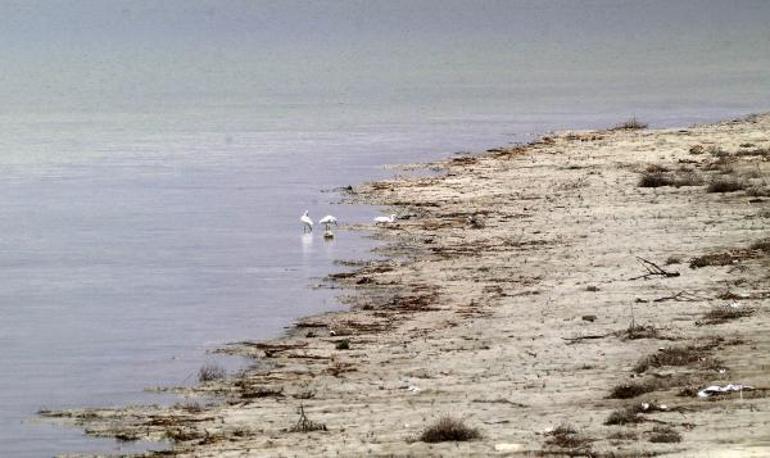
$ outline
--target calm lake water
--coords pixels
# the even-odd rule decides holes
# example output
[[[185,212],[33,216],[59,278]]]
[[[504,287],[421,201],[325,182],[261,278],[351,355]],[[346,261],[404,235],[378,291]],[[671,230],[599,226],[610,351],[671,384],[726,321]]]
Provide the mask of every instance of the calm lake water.
[[[36,409],[170,402],[176,399],[144,392],[145,387],[191,384],[200,366],[211,360],[235,369],[241,362],[206,354],[224,342],[275,337],[297,317],[339,308],[332,291],[311,287],[335,269],[334,259],[366,259],[373,243],[360,234],[341,231],[333,242],[323,242],[319,233],[304,238],[298,218],[306,208],[315,219],[332,212],[343,222],[366,222],[379,209],[333,204],[340,196],[326,190],[392,174],[383,165],[427,160],[522,141],[552,129],[606,127],[633,115],[656,126],[680,126],[770,109],[770,3],[749,1],[726,5],[716,1],[675,2],[565,1],[544,2],[236,2],[98,2],[84,1],[0,3],[0,51],[7,65],[0,88],[0,449],[0,456],[49,456],[61,452],[130,451],[114,441],[89,439],[79,431],[35,420]]]

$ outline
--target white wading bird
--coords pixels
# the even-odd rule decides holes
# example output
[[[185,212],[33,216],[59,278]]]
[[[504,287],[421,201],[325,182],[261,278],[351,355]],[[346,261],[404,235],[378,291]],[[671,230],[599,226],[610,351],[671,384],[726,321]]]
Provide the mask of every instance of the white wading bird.
[[[337,218],[331,215],[327,215],[320,220],[319,221],[320,224],[324,224],[325,228],[325,231],[323,235],[325,239],[329,239],[334,238],[334,234],[331,230],[331,225],[337,226]]]
[[[310,213],[306,210],[300,219],[300,220],[303,224],[303,232],[307,233],[308,232],[312,232],[313,228],[313,221],[309,218],[308,213]]]
[[[381,223],[385,223],[386,224],[395,222],[396,218],[396,214],[392,214],[388,216],[379,216],[374,218],[374,222],[377,224]]]
[[[326,215],[326,216],[319,220],[319,224],[323,224],[324,225],[326,230],[330,232],[330,226],[332,225],[337,226],[337,218],[331,215]]]

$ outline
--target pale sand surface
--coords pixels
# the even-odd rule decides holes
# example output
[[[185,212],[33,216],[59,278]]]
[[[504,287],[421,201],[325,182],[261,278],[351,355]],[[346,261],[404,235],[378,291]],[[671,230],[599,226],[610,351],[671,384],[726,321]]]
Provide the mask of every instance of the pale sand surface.
[[[349,198],[392,207],[401,217],[395,224],[355,229],[372,230],[388,242],[382,250],[389,260],[356,265],[353,274],[336,276],[335,282],[346,287],[351,311],[308,318],[287,336],[265,344],[244,343],[225,350],[255,357],[255,367],[241,375],[184,391],[192,401],[172,408],[145,407],[61,412],[49,415],[83,425],[91,434],[124,438],[174,438],[173,453],[182,456],[425,456],[543,455],[646,456],[661,453],[677,456],[770,456],[770,392],[761,389],[712,399],[699,399],[692,391],[713,384],[739,383],[770,389],[770,249],[749,249],[752,243],[770,237],[770,153],[770,115],[678,130],[624,130],[560,133],[524,147],[503,149],[435,164],[443,174],[360,185]],[[480,430],[480,440],[430,444],[415,440],[426,426],[447,413]],[[663,347],[699,346],[685,355],[694,357],[681,366],[651,364],[642,374],[633,370],[638,361]],[[655,163],[697,186],[638,187],[641,171]],[[667,407],[630,416],[640,422],[621,426],[604,425],[611,411],[645,402]],[[703,317],[710,309],[731,303],[754,314],[711,324]],[[654,382],[653,391],[628,399],[609,399],[612,388],[630,382]],[[753,189],[724,193],[707,193],[707,184],[727,176]],[[326,430],[307,433],[286,431],[297,423],[300,403],[310,420],[326,425]],[[564,448],[554,444],[549,431],[565,423],[575,428]],[[653,430],[669,427],[682,436],[679,443],[652,443]],[[690,268],[693,257],[720,253],[724,265]],[[678,276],[649,275],[637,257],[643,258]],[[654,326],[654,331],[629,340],[626,332],[633,319],[637,326]],[[349,351],[334,348],[343,339],[350,340]],[[201,396],[219,394],[219,401],[210,402]],[[696,144],[705,147],[699,155],[690,151]],[[714,146],[730,154],[720,160]]]

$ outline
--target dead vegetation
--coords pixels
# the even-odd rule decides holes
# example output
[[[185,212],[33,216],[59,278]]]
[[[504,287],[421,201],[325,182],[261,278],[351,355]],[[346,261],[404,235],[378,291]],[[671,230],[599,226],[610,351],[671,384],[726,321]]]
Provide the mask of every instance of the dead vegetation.
[[[621,429],[613,432],[608,435],[606,439],[613,440],[622,440],[627,441],[638,440],[638,434],[634,431],[629,431]]]
[[[187,402],[182,402],[174,404],[173,407],[174,409],[181,410],[185,412],[194,414],[203,412],[204,408],[196,401],[185,401]]]
[[[759,256],[770,254],[770,237],[753,242],[748,248],[738,248],[722,252],[703,255],[692,258],[689,263],[690,268],[695,269],[710,266],[722,266],[731,265],[744,260],[755,258]]]
[[[729,321],[746,317],[753,315],[755,313],[755,309],[747,307],[742,307],[729,305],[714,308],[705,314],[702,319],[696,324],[703,325],[708,325],[721,324]]]
[[[316,422],[310,420],[305,413],[304,407],[301,403],[298,409],[298,413],[300,417],[295,425],[288,429],[289,432],[299,432],[306,433],[314,431],[327,431],[327,428],[325,424]]]
[[[634,380],[621,383],[612,388],[608,397],[610,399],[631,399],[649,393],[657,391],[666,390],[685,385],[695,383],[699,383],[702,377],[691,375],[655,375],[640,381]]]
[[[572,450],[585,448],[590,444],[591,439],[579,434],[577,430],[572,426],[568,424],[562,424],[547,434],[548,438],[545,442],[546,446]]]
[[[746,189],[746,195],[753,197],[770,197],[770,187],[766,186],[752,186]]]
[[[672,277],[676,277],[680,276],[680,272],[673,272],[667,271],[656,264],[655,263],[641,257],[637,256],[636,259],[639,264],[647,271],[647,273],[636,277],[631,278],[628,280],[646,279],[657,276],[665,277],[669,278]]]
[[[710,183],[707,188],[707,192],[712,193],[728,193],[735,192],[743,190],[747,188],[747,182],[733,178],[717,178]]]
[[[434,443],[452,441],[468,441],[482,438],[480,431],[476,428],[468,427],[462,420],[449,416],[443,416],[434,423],[426,428],[419,436],[419,441],[430,443]]]
[[[632,322],[625,330],[619,332],[618,335],[621,339],[626,340],[649,339],[653,339],[662,337],[659,331],[654,325],[638,325]]]
[[[682,438],[681,434],[669,426],[659,425],[653,426],[653,429],[649,441],[653,443],[677,443],[681,442]]]
[[[635,130],[646,129],[649,125],[639,120],[635,117],[633,117],[625,121],[624,121],[609,130]]]
[[[721,266],[730,265],[743,258],[739,253],[723,252],[721,253],[717,253],[704,255],[692,258],[689,263],[690,269],[695,269],[710,266]]]
[[[605,425],[616,425],[620,426],[632,424],[636,424],[644,422],[645,420],[641,415],[641,410],[639,405],[635,405],[624,407],[613,411],[604,422]]]
[[[646,171],[642,173],[638,186],[641,187],[654,188],[668,186],[678,187],[699,186],[704,185],[704,179],[694,171],[688,170],[681,170],[674,172],[669,172],[664,167],[655,165],[656,167],[648,166]]]
[[[335,349],[340,350],[349,350],[350,348],[350,341],[347,339],[343,339],[335,343]]]
[[[226,378],[227,374],[226,370],[222,367],[218,365],[213,363],[203,365],[198,372],[198,378],[199,382],[203,383],[212,381],[219,380]]]
[[[763,252],[764,253],[770,253],[770,238],[766,238],[766,239],[759,240],[754,242],[750,245],[750,249]]]
[[[756,148],[752,149],[745,149],[736,151],[734,154],[739,157],[755,157],[770,158],[770,148]]]
[[[699,345],[687,345],[666,347],[651,355],[646,356],[640,359],[632,370],[637,373],[642,373],[651,368],[658,368],[666,366],[679,367],[697,364],[706,367],[715,365],[717,361],[708,357],[708,351],[716,347],[716,343],[710,342],[710,343]]]
[[[283,387],[275,388],[267,386],[249,386],[242,389],[241,394],[242,399],[251,399],[266,398],[270,397],[275,398],[284,398]]]
[[[614,399],[630,399],[657,390],[659,387],[659,383],[655,380],[648,380],[643,382],[630,382],[617,385],[610,392],[609,398]]]

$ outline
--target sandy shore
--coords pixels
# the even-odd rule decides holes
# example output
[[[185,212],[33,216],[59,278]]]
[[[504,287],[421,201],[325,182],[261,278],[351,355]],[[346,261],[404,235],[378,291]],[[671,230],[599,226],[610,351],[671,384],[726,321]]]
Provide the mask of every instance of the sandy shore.
[[[355,229],[371,230],[384,239],[387,262],[351,263],[351,270],[332,279],[345,287],[351,311],[303,319],[286,337],[269,342],[244,342],[222,350],[255,358],[253,367],[242,374],[181,391],[191,399],[170,408],[140,407],[49,412],[44,415],[81,425],[92,435],[130,439],[171,439],[173,451],[162,454],[185,456],[347,456],[377,455],[506,456],[650,456],[662,453],[685,456],[770,456],[770,114],[711,125],[669,130],[626,129],[558,133],[522,147],[500,149],[432,164],[440,175],[364,184],[348,194],[351,200],[390,206],[401,216],[395,224]],[[446,414],[481,432],[480,440],[428,443],[418,440],[423,430]],[[705,386],[745,384],[755,388],[704,398],[696,393]],[[309,421],[299,425],[316,431],[292,431],[298,424],[300,405]]]

